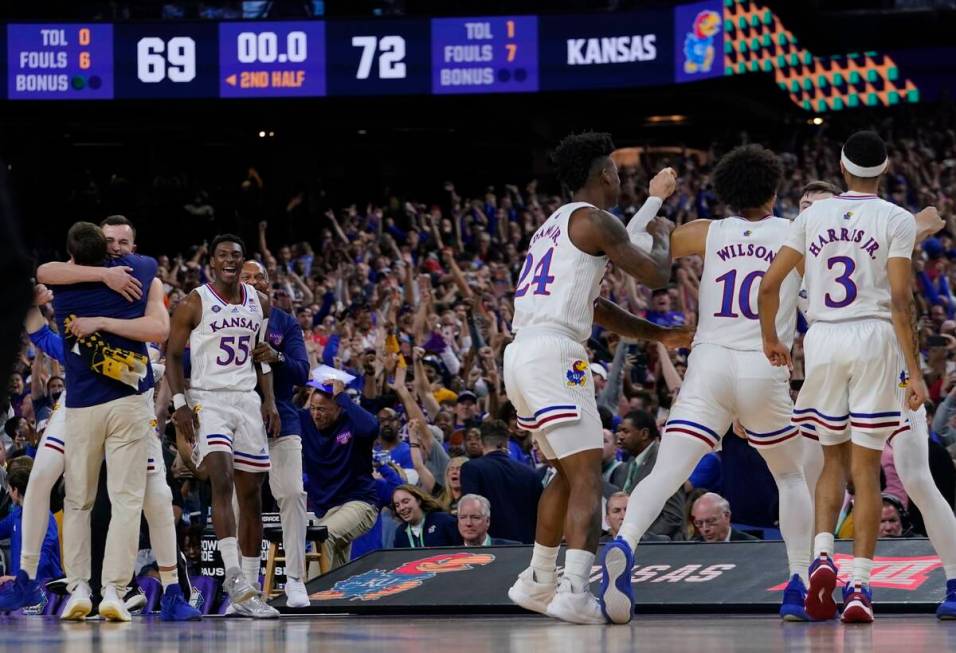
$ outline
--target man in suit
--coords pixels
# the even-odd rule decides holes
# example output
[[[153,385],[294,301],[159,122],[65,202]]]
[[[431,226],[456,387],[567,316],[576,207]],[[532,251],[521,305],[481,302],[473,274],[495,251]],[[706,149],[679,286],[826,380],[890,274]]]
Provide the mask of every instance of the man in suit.
[[[488,498],[493,516],[489,532],[492,537],[506,539],[528,544],[533,543],[534,539],[538,502],[542,489],[540,480],[531,468],[512,459],[508,452],[508,426],[500,420],[492,420],[481,424],[481,437],[483,456],[469,461],[461,467],[461,494],[475,494]]]
[[[700,535],[701,540],[709,543],[734,541],[757,540],[758,538],[731,527],[731,512],[729,502],[718,494],[710,492],[699,497],[692,506],[691,517],[694,525]]]
[[[632,411],[623,418],[617,430],[618,446],[630,456],[629,460],[615,469],[611,477],[611,482],[623,491],[629,494],[640,481],[650,474],[656,462],[660,443],[660,434],[655,421],[651,415],[644,411]],[[677,539],[683,522],[684,508],[684,489],[679,489],[668,500],[660,514],[648,531],[656,535],[665,535],[672,539]]]
[[[459,532],[463,541],[464,546],[469,547],[520,544],[516,541],[500,538],[493,538],[488,533],[491,522],[491,509],[489,501],[484,497],[479,495],[469,494],[461,497],[458,503],[457,519]]]

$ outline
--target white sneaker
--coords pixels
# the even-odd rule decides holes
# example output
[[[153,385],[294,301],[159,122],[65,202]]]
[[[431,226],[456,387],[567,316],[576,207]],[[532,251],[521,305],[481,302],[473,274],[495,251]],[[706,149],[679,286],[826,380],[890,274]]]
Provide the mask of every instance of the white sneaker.
[[[547,607],[546,614],[552,617],[566,622],[585,625],[599,625],[607,623],[597,599],[587,590],[580,592],[573,592],[569,578],[563,578],[560,583],[553,599]]]
[[[286,602],[286,606],[292,608],[302,608],[309,607],[311,603],[304,583],[300,580],[291,578],[287,578],[284,590],[287,598]]]
[[[83,621],[89,614],[92,610],[91,591],[89,587],[86,583],[80,582],[72,591],[69,598],[60,615],[60,620],[71,621]]]
[[[128,622],[132,620],[129,612],[126,607],[125,602],[118,594],[115,587],[106,587],[103,593],[103,598],[99,606],[99,615],[108,621],[117,622]]]
[[[508,597],[514,603],[530,611],[547,614],[548,606],[555,594],[556,588],[556,583],[540,583],[534,580],[533,569],[530,567],[521,572],[516,581],[508,591]]]

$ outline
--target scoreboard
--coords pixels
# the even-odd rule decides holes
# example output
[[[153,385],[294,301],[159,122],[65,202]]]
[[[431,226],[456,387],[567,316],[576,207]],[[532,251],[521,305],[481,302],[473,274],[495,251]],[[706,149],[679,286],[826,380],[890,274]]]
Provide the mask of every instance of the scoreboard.
[[[0,29],[0,76],[4,76],[7,101],[196,98],[254,98],[521,93],[657,86],[751,73],[765,73],[802,108],[820,111],[855,106],[920,101],[920,83],[904,75],[889,54],[871,52],[819,57],[802,48],[772,12],[753,0],[701,0],[669,7],[655,5],[638,11],[581,15],[528,15],[345,20],[55,24],[11,23]]]
[[[438,95],[530,92],[674,82],[673,40],[676,27],[672,10],[654,10],[604,16],[552,17],[526,16],[497,16],[344,20],[133,23],[7,24],[0,34],[6,38],[7,100],[71,100],[185,98],[257,98],[433,94]],[[650,65],[654,73],[635,77],[627,67],[579,65],[572,60],[579,56],[571,40],[606,39],[619,33],[629,38],[638,32],[658,47]],[[705,2],[720,11],[721,0]]]

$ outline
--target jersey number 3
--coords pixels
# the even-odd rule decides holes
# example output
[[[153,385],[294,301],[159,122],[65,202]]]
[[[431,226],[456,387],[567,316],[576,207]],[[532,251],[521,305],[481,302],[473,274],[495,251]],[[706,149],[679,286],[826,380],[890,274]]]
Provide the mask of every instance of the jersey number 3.
[[[528,291],[530,286],[534,285],[533,295],[550,295],[549,285],[554,282],[555,277],[550,275],[550,267],[554,249],[553,247],[548,249],[544,255],[535,266],[532,254],[527,255],[522,271],[518,280],[518,285],[514,296],[517,298],[523,297]],[[529,283],[523,283],[530,273],[533,267],[535,272]]]
[[[827,260],[827,268],[832,270],[835,265],[842,265],[843,271],[834,281],[843,287],[845,290],[843,299],[835,300],[830,293],[826,293],[825,298],[825,305],[829,308],[840,308],[845,307],[852,303],[857,296],[857,286],[850,277],[855,270],[855,263],[852,258],[841,256],[836,256]]]

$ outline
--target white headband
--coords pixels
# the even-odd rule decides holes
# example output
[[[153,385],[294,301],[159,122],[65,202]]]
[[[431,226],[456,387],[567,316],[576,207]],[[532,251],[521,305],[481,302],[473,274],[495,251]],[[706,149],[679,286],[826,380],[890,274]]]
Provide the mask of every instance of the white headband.
[[[847,156],[844,148],[841,152],[841,161],[845,169],[850,173],[857,177],[866,178],[872,178],[877,177],[884,172],[888,164],[888,160],[884,158],[883,162],[875,166],[867,167],[860,166],[852,162]]]

